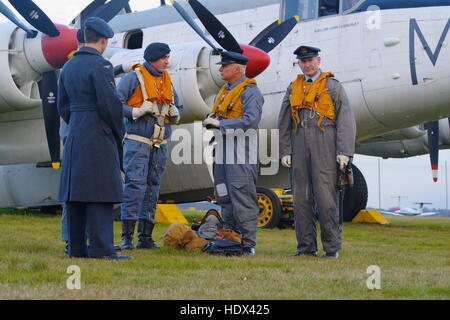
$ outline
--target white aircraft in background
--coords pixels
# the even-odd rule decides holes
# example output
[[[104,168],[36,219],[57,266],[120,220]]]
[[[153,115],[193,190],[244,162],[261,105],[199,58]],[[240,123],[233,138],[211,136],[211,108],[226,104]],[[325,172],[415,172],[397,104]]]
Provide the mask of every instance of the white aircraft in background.
[[[392,211],[380,211],[381,213],[399,216],[432,216],[437,214],[437,212],[423,212],[423,208],[424,204],[431,204],[433,203],[425,202],[417,202],[414,204],[418,204],[420,205],[418,209],[414,208],[403,208]]]
[[[95,15],[108,20],[115,33],[104,56],[112,62],[118,75],[129,70],[130,63],[142,59],[145,46],[154,41],[167,42],[172,50],[169,71],[184,108],[182,124],[174,128],[185,129],[195,136],[194,121],[203,119],[211,109],[216,94],[223,83],[219,76],[217,48],[240,49],[250,56],[249,71],[256,79],[265,99],[260,128],[276,129],[279,110],[286,88],[299,72],[293,52],[299,45],[304,44],[322,48],[322,70],[332,71],[345,88],[355,114],[357,127],[356,153],[387,158],[408,157],[430,153],[433,179],[437,181],[438,149],[450,148],[450,52],[448,34],[450,26],[450,0],[216,0],[202,1],[202,9],[195,0],[177,4],[178,10],[162,2],[159,8],[132,13],[126,0],[95,0],[76,17],[70,27],[54,23],[30,0],[8,0],[15,8],[37,31],[27,26],[0,2],[0,9],[12,22],[0,24],[0,207],[57,205],[59,171],[49,168],[51,162],[57,163],[60,157],[59,118],[55,106],[56,71],[67,61],[67,54],[76,48],[75,28],[87,17]],[[202,201],[212,194],[211,166],[205,163],[175,165],[170,161],[161,188],[161,199],[182,202]],[[354,166],[355,187],[347,192],[344,201],[344,220],[349,222],[367,203],[367,185],[361,172]],[[281,167],[277,175],[259,177],[258,187],[290,188],[288,170]],[[270,149],[279,142],[271,137],[261,142],[261,148]],[[269,219],[279,219],[281,212],[273,212]],[[291,24],[295,15],[300,17],[300,23]],[[192,147],[193,157],[203,150]],[[196,15],[205,28],[199,27]],[[272,154],[275,164],[279,160]]]

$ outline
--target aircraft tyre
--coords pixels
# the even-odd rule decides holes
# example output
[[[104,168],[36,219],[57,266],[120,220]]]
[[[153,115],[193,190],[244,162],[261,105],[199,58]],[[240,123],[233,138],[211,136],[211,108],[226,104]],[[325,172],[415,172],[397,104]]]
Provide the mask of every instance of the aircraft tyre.
[[[359,169],[352,163],[353,176],[354,180],[354,187],[346,190],[344,198],[344,211],[343,218],[344,222],[348,222],[352,220],[357,214],[361,210],[366,208],[368,197],[368,190],[366,182],[363,175]]]

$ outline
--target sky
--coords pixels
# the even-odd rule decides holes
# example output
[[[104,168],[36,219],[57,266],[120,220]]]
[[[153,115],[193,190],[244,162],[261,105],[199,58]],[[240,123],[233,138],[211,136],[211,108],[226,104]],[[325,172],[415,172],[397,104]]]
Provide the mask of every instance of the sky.
[[[369,193],[368,206],[378,208],[381,200],[381,208],[397,207],[399,203],[397,196],[402,196],[400,206],[417,208],[416,202],[432,202],[432,205],[425,205],[429,208],[441,208],[446,209],[446,185],[445,162],[447,161],[448,171],[446,172],[450,173],[450,150],[441,150],[439,156],[439,174],[437,184],[432,180],[432,176],[429,155],[425,155],[403,159],[389,159],[385,160],[380,158],[358,155],[355,156],[354,163],[363,173],[368,185]],[[379,198],[378,159],[380,159],[380,171],[381,199]]]
[[[401,207],[418,207],[413,202],[433,202],[427,207],[446,208],[446,196],[445,163],[447,161],[450,168],[450,150],[441,150],[440,155],[439,164],[440,168],[439,173],[439,178],[437,183],[433,182],[429,160],[429,156],[427,155],[405,159],[396,159],[380,160],[380,185],[378,179],[378,158],[365,156],[355,155],[354,163],[363,173],[368,185],[369,193],[368,206],[378,208],[381,202],[381,208],[388,208],[398,206],[399,202],[397,196],[401,196],[400,203]],[[37,0],[33,1],[55,22],[62,23],[67,23],[73,19],[81,10],[91,2],[91,0]],[[149,9],[160,5],[160,0],[130,0],[130,5],[133,11],[139,11]],[[7,21],[1,14],[0,16],[0,21]],[[12,8],[8,1],[3,1],[6,5]],[[166,0],[166,3],[170,4],[170,0]],[[381,186],[381,193],[378,191]]]

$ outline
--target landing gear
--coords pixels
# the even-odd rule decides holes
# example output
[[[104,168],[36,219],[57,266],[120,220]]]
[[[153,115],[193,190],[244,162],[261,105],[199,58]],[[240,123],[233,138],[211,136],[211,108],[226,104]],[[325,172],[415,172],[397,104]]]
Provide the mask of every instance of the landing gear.
[[[259,213],[258,222],[258,228],[264,229],[266,228],[271,229],[277,227],[280,221],[282,211],[280,198],[279,198],[278,194],[284,190],[280,189],[271,189],[264,187],[257,187],[257,195],[260,209]]]
[[[281,189],[271,189],[264,187],[257,187],[257,193],[260,210],[258,221],[258,228],[265,229],[265,228],[270,229],[277,227],[282,228],[288,225],[294,225],[293,201],[293,197],[291,193]],[[353,163],[352,165],[354,185],[351,189],[346,190],[344,198],[344,211],[343,220],[346,222],[352,221],[359,211],[366,208],[368,196],[368,191],[366,182],[362,173]]]

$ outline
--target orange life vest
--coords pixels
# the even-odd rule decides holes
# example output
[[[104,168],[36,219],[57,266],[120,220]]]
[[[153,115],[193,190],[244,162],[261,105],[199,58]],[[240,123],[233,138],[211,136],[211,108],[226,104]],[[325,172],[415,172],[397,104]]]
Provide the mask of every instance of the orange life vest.
[[[328,77],[335,77],[331,72],[323,72],[315,82],[306,82],[304,75],[298,75],[297,79],[292,84],[292,92],[290,96],[291,112],[291,116],[295,124],[296,131],[300,122],[299,109],[309,109],[320,114],[318,122],[318,127],[322,130],[321,124],[324,116],[336,122],[336,113],[334,104],[332,99],[328,92],[326,85]]]
[[[225,84],[220,90],[216,97],[214,106],[211,112],[228,119],[233,119],[242,117],[243,113],[242,108],[242,103],[240,97],[246,86],[250,84],[256,84],[256,80],[247,78],[231,90],[227,92],[227,85]]]
[[[169,104],[173,102],[173,96],[171,80],[169,74],[165,70],[162,76],[153,76],[142,64],[137,64],[132,67],[133,70],[139,67],[141,71],[144,78],[145,87],[150,101],[155,102],[161,104]],[[139,108],[143,104],[144,100],[140,83],[128,100],[126,104],[132,107]]]

